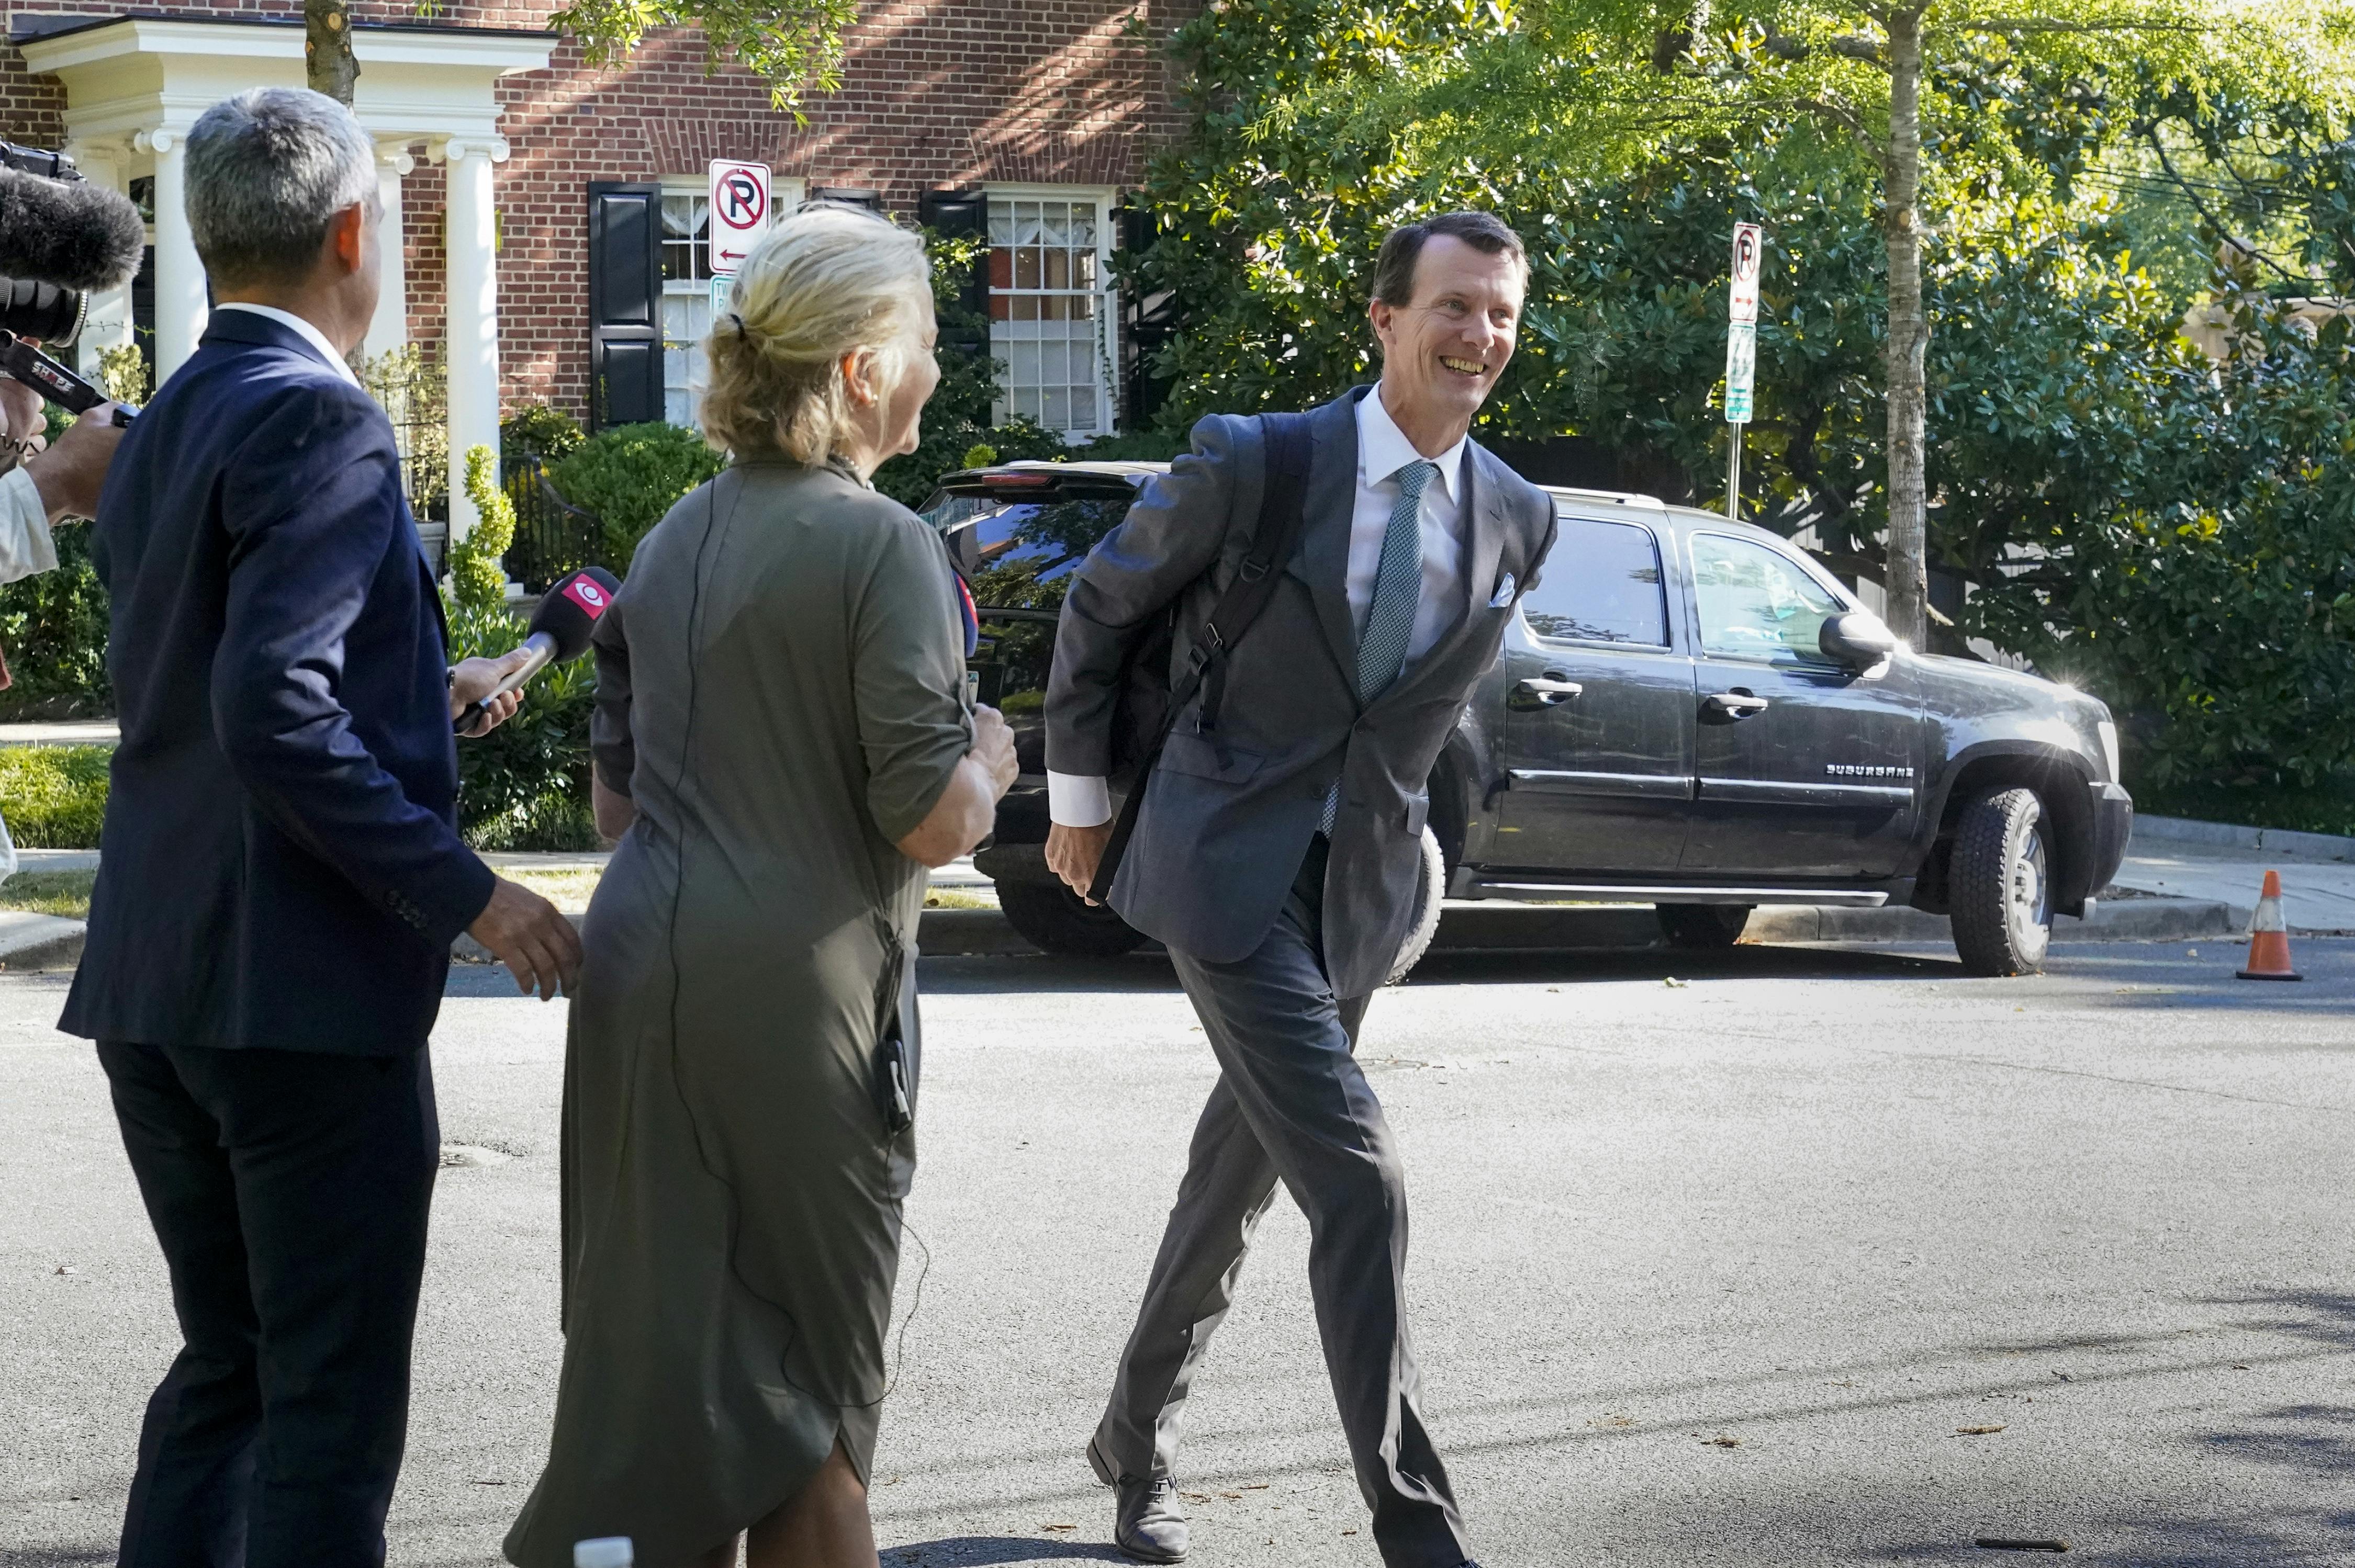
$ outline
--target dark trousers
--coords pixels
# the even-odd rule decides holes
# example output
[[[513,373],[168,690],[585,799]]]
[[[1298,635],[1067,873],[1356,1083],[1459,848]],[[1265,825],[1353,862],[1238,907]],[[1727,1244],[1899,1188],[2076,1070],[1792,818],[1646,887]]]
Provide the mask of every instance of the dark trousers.
[[[1327,844],[1316,839],[1273,929],[1257,951],[1236,963],[1210,964],[1173,950],[1171,957],[1222,1071],[1197,1125],[1188,1162],[1097,1440],[1116,1469],[1143,1478],[1171,1474],[1188,1385],[1231,1301],[1252,1233],[1281,1181],[1311,1224],[1310,1285],[1328,1372],[1376,1543],[1388,1568],[1455,1568],[1471,1555],[1449,1481],[1419,1417],[1419,1376],[1402,1311],[1407,1214],[1402,1171],[1381,1108],[1352,1052],[1369,998],[1337,999],[1323,967],[1321,916]]]
[[[131,1163],[165,1259],[184,1347],[147,1406],[119,1554],[120,1568],[372,1568],[385,1563],[383,1528],[405,1443],[410,1348],[440,1140],[429,1059],[424,1049],[391,1057],[101,1043],[98,1048]]]

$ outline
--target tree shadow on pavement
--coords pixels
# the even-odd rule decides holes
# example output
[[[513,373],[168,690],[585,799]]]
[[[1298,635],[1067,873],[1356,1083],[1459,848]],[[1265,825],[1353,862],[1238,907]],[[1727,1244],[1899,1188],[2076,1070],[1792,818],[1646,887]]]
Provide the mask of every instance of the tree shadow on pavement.
[[[983,1536],[953,1537],[886,1549],[879,1554],[883,1568],[987,1568],[991,1565],[1072,1561],[1125,1562],[1122,1554],[1109,1544],[1072,1541]]]

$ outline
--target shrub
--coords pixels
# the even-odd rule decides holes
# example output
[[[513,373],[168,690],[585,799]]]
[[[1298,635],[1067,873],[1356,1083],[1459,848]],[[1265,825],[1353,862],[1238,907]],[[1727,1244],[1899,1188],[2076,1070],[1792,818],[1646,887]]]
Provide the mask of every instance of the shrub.
[[[581,444],[586,438],[580,425],[562,411],[544,403],[519,404],[501,423],[501,455],[509,461],[527,453],[553,461],[569,455]]]
[[[605,564],[624,575],[639,540],[683,495],[720,471],[728,461],[694,430],[658,422],[616,427],[589,438],[548,471],[550,481],[566,501],[596,515],[602,522]]]
[[[0,809],[15,843],[27,848],[91,849],[98,848],[108,791],[112,747],[98,746],[0,747]]]
[[[593,661],[586,658],[544,669],[526,686],[518,713],[487,736],[459,740],[461,830],[469,843],[482,850],[581,850],[598,847],[590,800],[589,722],[594,690]],[[504,654],[527,634],[525,623],[503,607],[460,604],[449,605],[452,661]]]
[[[105,658],[109,628],[108,599],[89,560],[89,526],[74,524],[54,529],[59,568],[0,587],[0,647],[4,647],[14,683],[0,694],[0,719],[51,719],[102,715],[112,712],[112,692]]]
[[[506,578],[503,558],[515,539],[516,512],[512,502],[497,484],[496,458],[488,446],[475,445],[466,452],[465,488],[479,514],[475,527],[463,539],[454,540],[448,546],[450,593],[456,601],[474,609],[493,609],[504,604]]]

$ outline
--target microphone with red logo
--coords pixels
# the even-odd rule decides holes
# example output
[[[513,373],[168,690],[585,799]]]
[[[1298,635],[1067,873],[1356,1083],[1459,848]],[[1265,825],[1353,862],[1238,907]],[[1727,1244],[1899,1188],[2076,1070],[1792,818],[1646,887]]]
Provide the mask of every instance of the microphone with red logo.
[[[588,566],[552,582],[530,620],[527,637],[519,647],[531,656],[488,694],[493,697],[520,687],[547,664],[571,661],[588,652],[594,627],[622,587],[618,579],[602,568]],[[471,703],[453,721],[453,730],[462,734],[484,715],[486,700]]]

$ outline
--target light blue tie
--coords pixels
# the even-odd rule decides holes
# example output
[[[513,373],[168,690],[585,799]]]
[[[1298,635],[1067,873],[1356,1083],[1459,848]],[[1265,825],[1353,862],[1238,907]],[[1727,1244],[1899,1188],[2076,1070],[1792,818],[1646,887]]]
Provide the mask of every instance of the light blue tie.
[[[1357,685],[1359,703],[1369,703],[1395,681],[1404,663],[1415,620],[1422,576],[1421,502],[1426,485],[1438,471],[1434,464],[1419,459],[1395,471],[1401,491],[1386,527],[1366,624],[1359,641]],[[1335,823],[1340,798],[1340,781],[1337,779],[1326,800],[1318,832],[1329,834]]]

